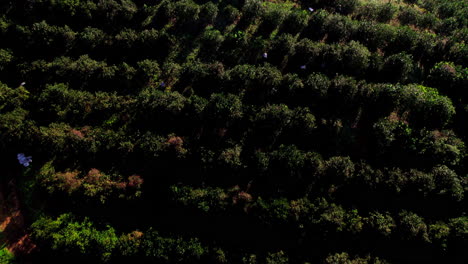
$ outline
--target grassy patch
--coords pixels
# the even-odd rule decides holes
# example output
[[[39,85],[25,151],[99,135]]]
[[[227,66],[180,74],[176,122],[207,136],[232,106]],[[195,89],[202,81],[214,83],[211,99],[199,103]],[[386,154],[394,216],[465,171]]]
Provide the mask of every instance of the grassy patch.
[[[14,263],[14,255],[6,248],[6,244],[4,242],[4,236],[3,232],[0,231],[0,264],[7,264]]]

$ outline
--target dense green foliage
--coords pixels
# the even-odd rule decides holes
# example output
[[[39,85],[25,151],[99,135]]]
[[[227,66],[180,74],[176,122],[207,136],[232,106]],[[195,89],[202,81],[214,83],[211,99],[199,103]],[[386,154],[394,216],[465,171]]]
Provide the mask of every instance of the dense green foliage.
[[[5,243],[4,242],[4,236],[3,232],[0,231],[0,263],[8,264],[13,263],[14,263],[14,255],[10,252],[8,250]]]
[[[0,156],[4,170],[0,182],[5,185],[13,178],[19,183],[27,230],[37,247],[30,255],[16,256],[17,261],[40,263],[276,263],[467,263],[468,218],[466,214],[468,115],[468,3],[462,0],[413,0],[401,1],[323,0],[273,1],[249,0],[18,0],[0,2]],[[18,152],[32,156],[33,162],[26,169],[15,160]],[[0,250],[0,258],[13,259],[5,249]]]

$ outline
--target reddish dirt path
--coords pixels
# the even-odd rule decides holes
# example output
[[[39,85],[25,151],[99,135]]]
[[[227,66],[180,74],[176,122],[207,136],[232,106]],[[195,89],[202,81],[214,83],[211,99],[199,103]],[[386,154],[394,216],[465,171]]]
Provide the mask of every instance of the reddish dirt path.
[[[7,244],[7,249],[15,255],[26,255],[32,252],[37,247],[31,240],[26,230],[24,223],[24,218],[20,206],[20,202],[15,181],[11,180],[7,185],[0,186],[0,229],[5,236],[3,242]]]

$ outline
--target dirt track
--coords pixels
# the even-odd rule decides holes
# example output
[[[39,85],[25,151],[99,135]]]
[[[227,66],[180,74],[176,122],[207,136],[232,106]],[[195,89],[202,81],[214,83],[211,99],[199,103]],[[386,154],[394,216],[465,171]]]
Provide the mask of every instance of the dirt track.
[[[15,255],[17,256],[22,255],[26,255],[32,252],[37,247],[31,240],[24,224],[24,217],[21,210],[20,201],[17,190],[15,180],[10,180],[6,185],[4,184],[0,185],[0,229],[4,234],[3,242],[7,245],[7,249]]]

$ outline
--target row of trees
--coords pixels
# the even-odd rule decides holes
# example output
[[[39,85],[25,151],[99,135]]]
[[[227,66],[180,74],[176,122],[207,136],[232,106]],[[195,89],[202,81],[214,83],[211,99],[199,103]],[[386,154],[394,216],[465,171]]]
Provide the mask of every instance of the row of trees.
[[[312,232],[313,229],[325,229],[332,233],[339,232],[355,234],[362,232],[370,232],[388,238],[401,235],[400,240],[419,240],[424,243],[434,239],[444,243],[448,241],[441,241],[442,236],[446,240],[450,235],[454,239],[461,238],[467,227],[463,223],[467,217],[453,218],[446,223],[438,219],[424,218],[414,213],[405,210],[397,209],[394,213],[373,211],[368,211],[365,215],[359,214],[357,209],[346,209],[322,197],[311,200],[305,197],[292,200],[284,198],[269,199],[265,200],[260,197],[254,198],[248,193],[236,187],[228,190],[217,188],[194,188],[186,186],[180,187],[172,186],[173,194],[177,205],[198,210],[201,213],[217,214],[226,216],[231,214],[242,213],[256,219],[270,227],[280,225],[298,239],[301,235],[297,233]],[[341,187],[336,186],[328,191],[333,192]],[[332,235],[327,232],[322,232],[326,235]],[[445,247],[442,243],[437,246]],[[434,170],[442,170],[440,167]],[[425,221],[429,222],[426,226]]]
[[[354,155],[358,158],[384,157],[388,164],[394,164],[402,154],[408,157],[407,163],[415,166],[428,161],[457,167],[464,158],[464,145],[452,130],[447,129],[455,113],[455,108],[447,97],[439,95],[434,89],[419,85],[360,84],[349,77],[338,76],[330,80],[325,75],[312,73],[303,84],[300,79],[293,80],[287,75],[279,79],[265,79],[261,74],[271,69],[267,67],[251,68],[239,66],[228,72],[227,93],[213,93],[209,100],[196,96],[186,97],[177,92],[167,92],[156,90],[145,90],[136,96],[119,96],[112,93],[99,92],[94,93],[72,90],[63,85],[48,86],[37,99],[28,99],[27,92],[23,87],[12,89],[3,85],[2,94],[14,98],[10,93],[18,93],[15,105],[5,100],[3,126],[11,141],[31,146],[39,150],[46,146],[50,155],[70,155],[74,153],[98,153],[109,148],[132,156],[132,151],[146,145],[145,140],[154,137],[158,145],[163,146],[171,137],[180,136],[188,138],[198,134],[195,138],[186,142],[191,146],[201,145],[212,146],[210,137],[216,133],[219,140],[226,138],[233,140],[228,146],[238,146],[249,151],[258,148],[274,149],[283,144],[296,144],[307,150],[323,151],[329,155],[343,154]],[[30,106],[32,100],[37,100],[33,112],[29,114],[20,106],[25,99]],[[327,133],[330,141],[310,140],[310,136],[319,138]],[[254,105],[260,98],[271,103],[264,105]],[[372,142],[364,145],[359,137],[366,137]],[[358,145],[365,153],[355,153],[353,147]],[[41,122],[24,121],[28,116]],[[248,78],[242,75],[247,72],[253,75]],[[328,151],[330,142],[335,150]],[[149,133],[155,129],[159,130],[158,134]],[[301,98],[313,98],[303,102]],[[146,147],[142,147],[143,153],[147,152]],[[233,90],[239,87],[245,88],[241,90]],[[166,147],[158,147],[161,151]]]
[[[415,52],[415,56],[422,52],[428,59],[436,54],[443,55],[449,51],[455,52],[449,59],[462,59],[467,49],[458,50],[465,39],[462,32],[453,33],[462,38],[453,38],[453,42],[445,43],[444,39],[433,34],[418,31],[405,27],[397,27],[386,24],[351,19],[347,16],[336,14],[331,14],[324,10],[320,10],[311,14],[304,11],[292,12],[282,6],[273,5],[267,5],[271,10],[253,36],[245,35],[243,40],[251,45],[261,38],[267,41],[274,29],[279,29],[279,34],[289,34],[294,35],[301,32],[301,36],[315,40],[321,40],[326,37],[328,42],[358,40],[373,50],[379,48],[389,54],[393,54],[409,50]],[[142,29],[134,29],[130,28],[117,32],[111,32],[90,26],[80,29],[73,29],[65,25],[55,25],[49,20],[36,22],[30,26],[12,26],[10,21],[4,19],[4,36],[10,39],[19,38],[25,43],[41,50],[42,55],[55,55],[68,53],[77,50],[97,49],[95,53],[97,55],[111,47],[115,49],[120,47],[128,52],[129,45],[135,44],[139,46],[136,52],[141,48],[148,52],[153,45],[164,46],[169,41],[174,41],[174,35],[180,34],[178,29],[173,27],[156,27],[147,26]],[[230,32],[245,31],[252,27],[244,26],[240,23],[236,25],[234,21],[230,21],[232,26],[226,28],[215,24],[215,29],[222,31],[226,39]],[[187,14],[173,15],[181,19],[174,19],[180,22],[194,16]],[[202,32],[206,25],[206,23],[196,32],[187,36],[194,39]],[[166,9],[189,12],[190,8],[170,8]],[[197,22],[191,21],[182,22],[193,26]],[[124,60],[134,59],[132,52]],[[163,1],[160,6],[171,5],[171,3]],[[442,49],[441,52],[431,52],[433,48]],[[188,1],[180,1],[175,4],[188,4]],[[255,19],[250,19],[250,23],[260,23]],[[250,40],[245,38],[254,36],[258,38]],[[40,54],[31,54],[27,57],[34,57]],[[174,18],[168,17],[164,24]],[[280,13],[291,12],[289,16]],[[160,56],[159,59],[166,57],[167,55]],[[198,15],[193,18],[198,20]],[[140,56],[145,56],[143,51]],[[243,14],[248,13],[244,9]],[[439,58],[443,60],[449,58]]]
[[[29,145],[47,146],[52,155],[59,153],[91,152],[95,153],[112,147],[126,149],[118,140],[126,140],[131,147],[147,131],[159,128],[159,135],[165,136],[174,132],[181,136],[189,137],[195,133],[200,133],[197,140],[189,142],[194,145],[199,143],[211,145],[205,137],[213,133],[208,129],[205,133],[199,130],[205,128],[230,130],[228,137],[237,141],[246,139],[248,143],[240,143],[260,147],[274,147],[284,143],[300,144],[305,140],[309,141],[306,149],[319,149],[328,145],[307,138],[329,133],[328,129],[334,129],[337,137],[330,140],[349,140],[361,145],[356,137],[366,135],[370,128],[380,153],[394,154],[401,152],[420,154],[429,150],[426,146],[439,142],[443,144],[428,153],[440,153],[447,158],[447,164],[456,165],[463,159],[464,147],[452,130],[440,130],[447,126],[455,113],[455,109],[448,98],[437,94],[436,90],[427,87],[415,85],[401,86],[389,85],[359,84],[348,78],[339,76],[331,80],[320,74],[312,74],[297,90],[285,89],[289,86],[269,87],[278,90],[277,94],[269,95],[262,91],[249,91],[251,87],[267,89],[269,81],[263,84],[240,77],[241,85],[231,78],[232,87],[246,87],[243,91],[234,91],[242,96],[229,93],[214,93],[209,100],[197,96],[185,97],[177,92],[144,91],[135,97],[123,96],[101,92],[95,94],[68,89],[65,85],[50,86],[39,96],[37,111],[28,115],[43,121],[36,124],[22,123],[28,112],[18,104],[3,117],[9,120],[2,125],[16,136],[9,139]],[[252,106],[250,100],[264,96],[266,100],[271,102],[281,98],[276,104]],[[318,124],[312,112],[318,113],[323,122]],[[312,97],[316,99],[300,103],[301,98]],[[25,88],[14,90],[4,86],[4,92],[19,91]],[[445,151],[440,150],[446,144],[453,146]],[[284,103],[295,102],[289,107]],[[449,150],[454,156],[446,156]]]
[[[356,76],[356,78],[366,78],[370,81],[377,80],[391,82],[412,82],[422,79],[425,85],[433,86],[441,89],[443,93],[454,98],[464,98],[463,87],[467,84],[466,69],[451,62],[442,62],[438,63],[424,74],[421,68],[417,67],[411,55],[404,53],[395,54],[386,58],[369,52],[366,47],[357,42],[352,42],[348,45],[327,45],[316,43],[306,40],[299,42],[295,47],[296,51],[289,55],[285,55],[280,52],[285,40],[280,39],[275,48],[270,51],[271,63],[287,60],[286,71],[283,75],[275,66],[267,63],[256,66],[250,65],[238,65],[226,71],[222,63],[202,63],[197,61],[181,64],[167,63],[161,66],[156,61],[146,59],[138,62],[133,66],[123,63],[115,65],[109,65],[103,61],[96,61],[85,55],[75,60],[68,57],[60,57],[51,62],[40,60],[21,65],[21,76],[27,76],[27,79],[38,85],[35,89],[52,82],[67,82],[73,89],[83,89],[91,91],[111,91],[116,90],[121,94],[134,94],[146,87],[163,89],[167,88],[189,95],[193,93],[206,97],[212,92],[228,91],[234,93],[240,93],[239,89],[231,86],[242,84],[246,87],[253,86],[257,83],[264,82],[257,89],[264,89],[262,96],[251,99],[261,102],[266,100],[265,93],[273,94],[278,92],[280,86],[292,83],[306,82],[308,74],[320,71],[330,77],[334,77],[337,72]],[[239,78],[246,78],[246,80],[236,80]],[[207,89],[205,83],[211,84]],[[352,83],[352,78],[347,79]]]
[[[156,231],[151,229],[144,232],[136,231],[119,235],[113,227],[97,227],[87,218],[80,220],[71,214],[63,214],[55,219],[51,218],[40,218],[32,225],[34,237],[51,248],[51,252],[58,257],[64,254],[75,259],[72,263],[77,263],[98,256],[104,263],[118,259],[124,260],[130,257],[137,257],[141,260],[148,262],[154,260],[163,263],[190,263],[196,260],[211,263],[228,263],[235,260],[241,263],[289,263],[288,254],[283,251],[274,252],[268,252],[258,255],[246,252],[236,256],[233,251],[225,251],[216,247],[208,247],[195,238],[170,237],[161,235]],[[385,213],[373,212],[367,217],[361,217],[354,211],[344,212],[341,207],[328,203],[322,199],[315,205],[305,200],[291,201],[291,205],[281,200],[277,200],[270,203],[260,201],[258,206],[261,213],[261,219],[272,221],[278,225],[286,225],[286,221],[296,222],[290,226],[304,233],[313,232],[311,226],[321,229],[330,229],[329,236],[333,236],[333,232],[349,232],[355,236],[357,232],[374,233],[383,238],[390,237],[395,231],[403,236],[401,241],[417,241],[425,243],[431,240],[437,241],[439,250],[443,250],[454,240],[459,240],[466,229],[463,225],[464,218],[454,218],[447,224],[440,222],[428,225],[416,214],[404,211],[399,214],[396,221],[389,215]],[[324,263],[341,263],[336,261],[350,258],[347,253],[329,255]],[[310,217],[304,212],[309,212],[317,215],[312,222],[306,220]],[[372,259],[368,256],[358,263],[366,263]],[[276,212],[274,216],[270,215],[271,210]],[[380,263],[378,258],[371,263]],[[307,256],[303,255],[302,260],[307,260]],[[313,255],[308,259],[314,259]]]
[[[380,201],[381,196],[388,195],[387,200],[390,206],[397,208],[409,206],[413,209],[418,210],[410,204],[412,200],[415,206],[422,206],[433,203],[432,197],[436,200],[443,196],[442,200],[451,199],[459,201],[463,199],[463,179],[447,167],[442,165],[434,168],[428,172],[424,172],[414,169],[405,170],[394,168],[375,169],[363,162],[354,163],[347,157],[336,156],[325,160],[321,159],[316,153],[299,151],[295,146],[281,146],[279,150],[268,153],[257,152],[255,159],[249,163],[256,167],[258,174],[250,184],[258,194],[262,193],[267,196],[274,196],[282,193],[291,197],[301,196],[302,194],[321,195],[327,194],[330,188],[336,188],[334,195],[339,199],[348,195],[352,197],[356,190],[370,197],[375,196],[375,201]],[[226,152],[231,153],[233,149],[227,149],[220,155],[219,161],[223,167],[227,166],[233,175],[228,177],[236,177],[235,169],[242,166],[242,156],[226,159]],[[365,207],[379,207],[370,200],[361,200],[356,196],[356,200],[350,197],[348,202],[359,204]],[[221,179],[225,182],[230,182],[226,179]],[[407,196],[404,200],[401,196]]]
[[[56,218],[42,217],[32,224],[33,236],[50,249],[49,254],[55,254],[59,258],[67,257],[71,263],[78,263],[82,261],[99,259],[103,262],[110,262],[118,259],[122,260],[129,256],[137,257],[139,256],[144,257],[147,262],[151,260],[163,263],[189,263],[207,254],[207,249],[200,244],[196,238],[188,239],[159,236],[158,232],[150,229],[144,233],[139,231],[135,231],[119,235],[114,228],[109,226],[101,227],[96,227],[87,217],[81,220],[70,213],[61,215]]]
[[[334,14],[321,10],[313,14],[308,19],[301,18],[303,12],[297,17],[285,20],[284,28],[277,25],[267,32],[262,32],[263,27],[259,27],[255,33],[255,36],[267,39],[275,28],[279,28],[279,34],[289,34],[293,35],[302,32],[301,36],[316,40],[321,40],[327,35],[327,42],[346,41],[350,39],[360,40],[373,49],[380,48],[392,53],[398,52],[402,50],[397,43],[405,38],[409,45],[405,48],[415,48],[418,41],[442,42],[443,39],[433,34],[416,31],[405,26],[398,27],[385,24],[366,21],[354,20],[346,16]],[[133,42],[149,49],[163,34],[178,34],[176,30],[169,28],[156,29],[151,27],[139,29],[126,28],[119,32],[106,32],[99,28],[87,27],[77,31],[67,26],[59,26],[43,21],[34,23],[30,26],[11,26],[11,22],[5,21],[4,36],[18,37],[27,44],[39,48],[46,53],[61,54],[75,50],[92,49],[110,47],[114,49],[119,47],[126,48]],[[244,31],[249,28],[239,26],[235,27],[221,28],[215,25],[215,30],[222,30],[225,35],[234,29]],[[366,39],[366,34],[375,34],[371,39]],[[54,49],[46,50],[47,45],[53,45]],[[464,38],[458,40],[464,41]],[[453,45],[456,43],[448,43]]]
[[[112,50],[130,57],[150,57],[139,61],[109,63],[105,61],[92,59],[87,54],[76,58],[63,56],[57,57],[52,61],[42,59],[22,63],[12,50],[2,50],[1,67],[6,70],[17,69],[19,74],[8,78],[20,78],[35,83],[39,88],[50,82],[67,82],[75,88],[85,88],[89,90],[108,90],[117,89],[122,92],[129,93],[140,90],[144,86],[157,86],[163,81],[168,87],[178,83],[179,78],[199,79],[200,84],[210,78],[219,80],[212,85],[222,85],[223,77],[221,71],[225,68],[236,69],[229,66],[234,52],[243,47],[251,57],[235,59],[242,63],[257,63],[267,62],[284,73],[295,73],[300,74],[321,71],[330,76],[338,72],[374,81],[401,82],[421,82],[430,75],[431,80],[428,84],[440,86],[449,78],[454,80],[453,89],[459,89],[466,84],[466,68],[461,64],[450,62],[440,62],[434,65],[437,61],[433,54],[441,54],[442,50],[428,43],[434,42],[421,39],[419,44],[402,52],[391,55],[382,55],[377,52],[370,52],[368,48],[359,42],[352,41],[345,45],[325,44],[304,39],[298,41],[290,34],[281,35],[269,44],[261,38],[254,47],[246,47],[247,42],[237,44],[228,39],[222,43],[217,43],[219,38],[211,34],[217,31],[212,31],[201,40],[201,49],[217,49],[226,56],[218,62],[201,63],[198,59],[179,64],[171,62],[159,63],[160,59],[174,52],[179,52],[177,45],[167,49],[162,49],[157,52],[147,52],[149,47],[165,41],[167,37],[159,38],[144,45],[148,47],[141,47],[133,41],[124,45],[125,51]],[[268,59],[261,59],[262,53],[268,51]],[[277,74],[274,69],[269,72],[270,78]],[[203,94],[201,88],[194,91]],[[441,61],[451,57],[440,57]],[[231,50],[233,45],[241,46]],[[43,44],[48,47],[53,44]],[[38,47],[31,47],[32,51]]]

